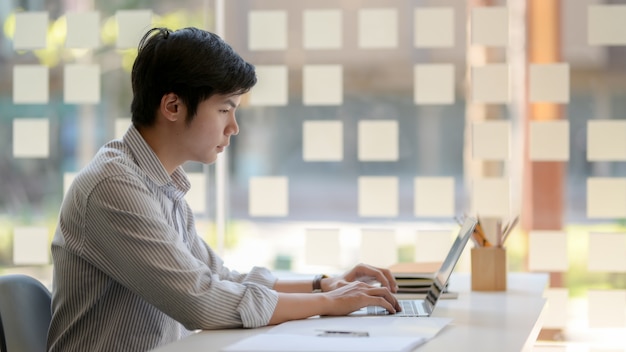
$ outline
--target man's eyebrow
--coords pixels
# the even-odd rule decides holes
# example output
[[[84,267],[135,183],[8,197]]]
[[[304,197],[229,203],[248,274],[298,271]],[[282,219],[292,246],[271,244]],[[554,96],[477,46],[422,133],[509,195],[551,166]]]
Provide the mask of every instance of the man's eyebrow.
[[[233,108],[237,108],[237,104],[235,104],[235,103],[232,99],[228,98],[230,99],[227,99],[223,102],[229,105]]]

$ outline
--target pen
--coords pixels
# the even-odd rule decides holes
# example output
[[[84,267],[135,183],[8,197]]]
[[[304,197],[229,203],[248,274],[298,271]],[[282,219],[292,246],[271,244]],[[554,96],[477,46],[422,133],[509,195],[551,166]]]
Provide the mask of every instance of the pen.
[[[503,234],[502,223],[500,219],[498,219],[496,223],[496,242],[497,240],[496,246],[498,247],[502,247],[503,245]]]
[[[335,330],[317,330],[321,332],[316,336],[329,337],[369,337],[369,333],[365,331],[355,331]]]

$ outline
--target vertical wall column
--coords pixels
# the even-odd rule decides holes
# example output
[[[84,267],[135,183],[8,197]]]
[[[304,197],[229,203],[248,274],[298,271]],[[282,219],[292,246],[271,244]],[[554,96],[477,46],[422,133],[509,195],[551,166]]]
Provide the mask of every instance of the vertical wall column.
[[[563,109],[560,104],[550,103],[531,103],[528,98],[529,94],[527,89],[526,99],[527,103],[524,138],[524,168],[522,225],[526,231],[539,230],[562,230],[563,225],[564,173],[565,168],[563,162],[534,162],[529,159],[529,133],[531,121],[560,120],[563,116]],[[561,35],[560,0],[527,0],[527,55],[528,65],[554,63],[561,61]],[[562,274],[551,274],[551,287],[562,287]]]

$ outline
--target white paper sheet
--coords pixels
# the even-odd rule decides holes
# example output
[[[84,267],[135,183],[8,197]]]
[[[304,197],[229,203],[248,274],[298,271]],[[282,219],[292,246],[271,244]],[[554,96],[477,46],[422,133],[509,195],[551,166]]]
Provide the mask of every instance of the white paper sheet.
[[[422,338],[410,337],[379,337],[375,338],[369,337],[331,337],[303,336],[288,334],[259,334],[252,337],[242,340],[223,349],[224,352],[304,352],[331,351],[366,352],[393,352],[410,351],[417,346],[426,340]]]
[[[340,317],[315,317],[307,319],[290,321],[279,325],[269,330],[267,334],[288,334],[302,336],[317,336],[320,331],[343,331],[368,332],[370,338],[375,337],[419,337],[429,339],[437,335],[439,331],[451,322],[452,318],[416,317],[372,316],[342,316]]]
[[[240,341],[223,349],[224,352],[277,352],[281,351],[298,352],[333,351],[375,352],[387,352],[410,351],[437,335],[441,329],[450,323],[453,319],[445,318],[413,318],[386,316],[382,317],[355,317],[345,316],[343,317],[317,317],[301,320],[291,321],[278,325],[267,332]],[[369,337],[334,337],[320,336],[326,331],[367,332]]]

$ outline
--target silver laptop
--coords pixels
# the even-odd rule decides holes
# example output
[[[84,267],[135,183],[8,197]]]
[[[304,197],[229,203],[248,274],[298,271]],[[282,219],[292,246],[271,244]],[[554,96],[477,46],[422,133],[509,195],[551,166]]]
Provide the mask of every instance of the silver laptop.
[[[433,282],[428,290],[424,299],[409,299],[399,300],[399,303],[402,307],[402,311],[395,314],[392,316],[423,317],[427,317],[431,315],[447,284],[454,268],[456,265],[465,247],[472,234],[477,223],[476,218],[471,217],[467,217],[461,227],[457,236],[441,266],[433,277]],[[378,306],[369,306],[354,312],[350,315],[387,315],[390,313],[383,308]]]

